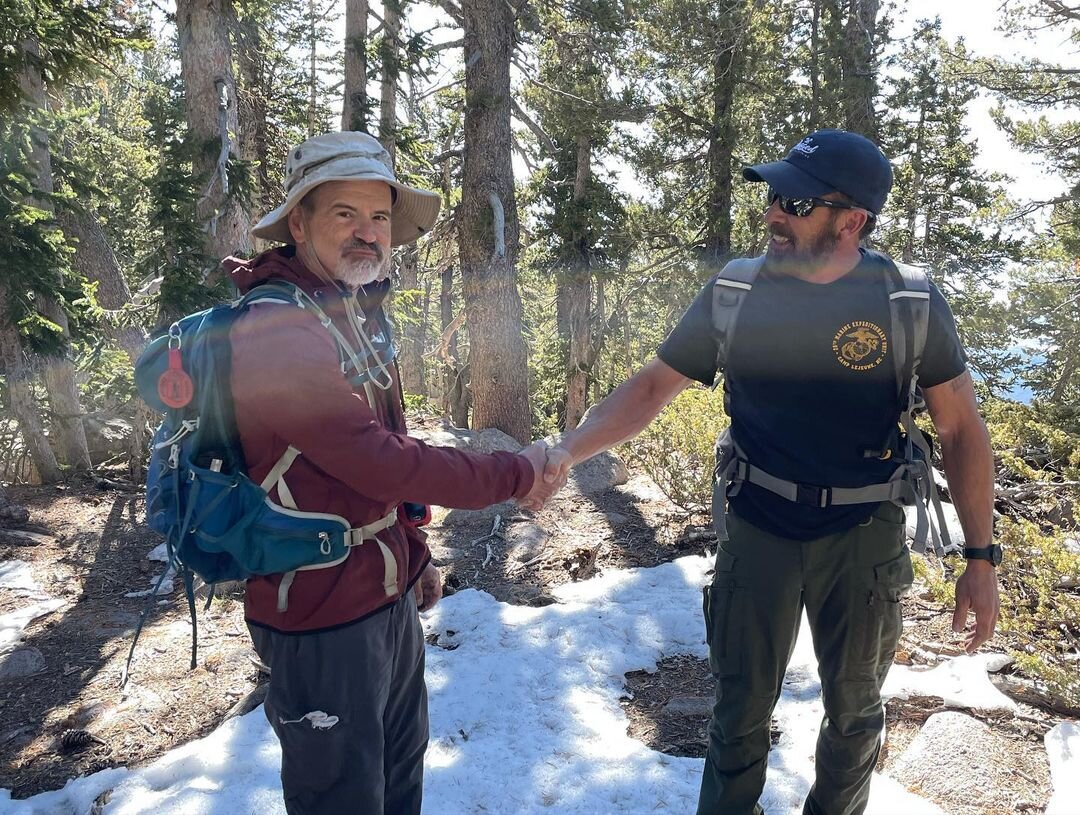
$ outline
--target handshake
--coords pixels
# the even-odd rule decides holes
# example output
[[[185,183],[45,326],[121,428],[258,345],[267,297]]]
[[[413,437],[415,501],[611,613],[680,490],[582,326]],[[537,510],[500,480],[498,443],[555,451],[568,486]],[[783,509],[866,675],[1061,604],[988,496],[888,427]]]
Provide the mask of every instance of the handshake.
[[[543,508],[549,499],[565,485],[571,467],[575,463],[569,451],[558,445],[550,446],[543,440],[537,440],[517,453],[530,462],[534,473],[534,483],[529,493],[516,501],[520,506],[531,511],[537,511]]]

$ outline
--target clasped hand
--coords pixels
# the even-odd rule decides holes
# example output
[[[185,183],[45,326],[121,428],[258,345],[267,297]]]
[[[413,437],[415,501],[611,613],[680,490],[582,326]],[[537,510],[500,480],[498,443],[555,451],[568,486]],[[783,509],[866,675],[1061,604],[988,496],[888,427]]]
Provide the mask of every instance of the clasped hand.
[[[522,449],[518,454],[528,460],[534,471],[534,482],[531,490],[527,495],[517,500],[518,505],[533,512],[542,509],[549,499],[565,485],[570,469],[574,462],[569,452],[558,446],[548,446],[544,441],[539,440]]]

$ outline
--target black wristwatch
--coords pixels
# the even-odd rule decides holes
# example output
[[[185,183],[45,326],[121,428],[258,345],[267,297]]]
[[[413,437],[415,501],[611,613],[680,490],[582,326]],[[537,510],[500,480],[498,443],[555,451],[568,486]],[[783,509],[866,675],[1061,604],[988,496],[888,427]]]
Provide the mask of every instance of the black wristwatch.
[[[964,558],[969,560],[976,559],[989,561],[995,568],[1002,562],[1002,549],[1000,545],[996,544],[990,544],[989,546],[977,548],[965,547],[963,551]]]

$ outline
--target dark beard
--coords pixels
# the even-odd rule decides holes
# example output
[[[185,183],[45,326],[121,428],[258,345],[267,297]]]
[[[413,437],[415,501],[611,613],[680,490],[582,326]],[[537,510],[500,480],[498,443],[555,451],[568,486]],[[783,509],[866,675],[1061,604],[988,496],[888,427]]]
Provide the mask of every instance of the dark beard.
[[[831,217],[823,227],[821,232],[808,243],[804,242],[803,245],[790,245],[786,251],[776,252],[770,244],[766,254],[770,268],[779,273],[805,279],[812,276],[821,268],[837,246],[839,239],[835,231],[833,218]],[[779,232],[782,237],[792,237]]]

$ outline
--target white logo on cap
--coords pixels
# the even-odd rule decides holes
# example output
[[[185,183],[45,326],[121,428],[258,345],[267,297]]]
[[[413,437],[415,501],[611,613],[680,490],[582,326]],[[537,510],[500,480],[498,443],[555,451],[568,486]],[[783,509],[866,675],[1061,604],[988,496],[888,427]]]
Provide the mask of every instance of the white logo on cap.
[[[793,147],[791,151],[801,153],[805,155],[811,155],[819,149],[819,147],[812,144],[812,140],[810,138],[806,138]]]

